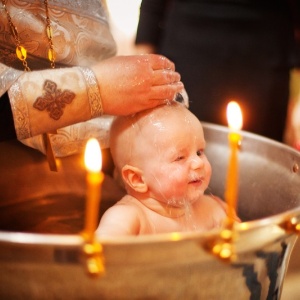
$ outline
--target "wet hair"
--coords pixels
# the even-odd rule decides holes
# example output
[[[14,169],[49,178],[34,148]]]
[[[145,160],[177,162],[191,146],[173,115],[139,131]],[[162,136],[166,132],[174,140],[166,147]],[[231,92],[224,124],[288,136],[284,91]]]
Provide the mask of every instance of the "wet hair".
[[[113,159],[116,166],[119,170],[126,164],[130,163],[130,159],[132,156],[135,150],[134,146],[136,138],[138,137],[145,125],[152,124],[157,125],[159,129],[161,118],[165,115],[169,115],[173,111],[188,111],[185,105],[179,102],[174,101],[151,109],[145,110],[135,114],[128,116],[119,116],[115,118],[112,124],[110,134],[110,146]]]

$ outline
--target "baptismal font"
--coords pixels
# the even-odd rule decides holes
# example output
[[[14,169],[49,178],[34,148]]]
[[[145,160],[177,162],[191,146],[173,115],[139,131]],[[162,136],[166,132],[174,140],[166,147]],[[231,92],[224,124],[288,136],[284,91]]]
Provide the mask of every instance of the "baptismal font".
[[[82,155],[62,158],[59,173],[50,172],[43,155],[16,142],[9,142],[0,144],[0,163],[6,173],[0,180],[1,199],[0,224],[0,265],[3,275],[0,281],[0,294],[3,299],[16,298],[21,295],[28,298],[92,298],[110,299],[139,298],[176,299],[182,295],[186,298],[211,299],[279,299],[292,250],[299,234],[300,220],[300,154],[291,148],[260,136],[241,131],[242,139],[238,151],[239,174],[237,212],[242,221],[232,227],[205,233],[179,233],[101,240],[99,253],[103,254],[104,273],[99,276],[89,276],[86,271],[87,255],[83,250],[88,240],[83,234],[86,199],[86,170],[82,164]],[[214,171],[210,185],[211,191],[222,198],[225,192],[230,150],[228,146],[229,128],[203,123],[207,145],[207,155]],[[105,175],[101,191],[100,217],[103,211],[120,199],[122,192],[109,175]],[[211,252],[217,241],[229,243],[229,252],[223,246],[224,260]]]

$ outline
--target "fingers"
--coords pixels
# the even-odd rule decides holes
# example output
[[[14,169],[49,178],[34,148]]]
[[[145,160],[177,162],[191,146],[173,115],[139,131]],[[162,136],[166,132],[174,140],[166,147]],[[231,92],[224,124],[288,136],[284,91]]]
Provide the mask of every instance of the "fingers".
[[[181,77],[179,73],[171,70],[155,70],[157,71],[153,71],[152,85],[154,86],[168,84],[179,82]]]
[[[172,70],[174,71],[175,70],[175,66],[173,62],[166,58],[165,56],[153,54],[149,54],[151,55],[146,55],[153,70],[159,70],[163,69]]]
[[[184,86],[182,82],[180,82],[181,77],[179,73],[175,71],[175,64],[165,57],[161,55],[149,55],[149,62],[152,67],[153,71],[152,86],[150,95],[150,99],[155,100],[158,104],[162,104],[168,101],[172,101],[176,99],[176,95],[184,90]],[[183,98],[185,104],[187,98]]]
[[[184,89],[184,87],[183,83],[179,81],[175,83],[162,85],[154,86],[151,89],[149,96],[150,99],[155,100],[162,103],[160,104],[162,104],[169,100],[169,101],[173,101],[175,99],[175,95]]]

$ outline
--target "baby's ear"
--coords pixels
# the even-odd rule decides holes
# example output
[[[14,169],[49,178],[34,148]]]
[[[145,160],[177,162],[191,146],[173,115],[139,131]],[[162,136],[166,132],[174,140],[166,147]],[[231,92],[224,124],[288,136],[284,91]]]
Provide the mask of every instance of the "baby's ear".
[[[145,183],[142,175],[142,171],[139,168],[128,165],[125,165],[122,169],[122,175],[123,179],[126,183],[131,188],[135,191],[140,193],[144,193],[148,191],[148,187],[146,183]]]

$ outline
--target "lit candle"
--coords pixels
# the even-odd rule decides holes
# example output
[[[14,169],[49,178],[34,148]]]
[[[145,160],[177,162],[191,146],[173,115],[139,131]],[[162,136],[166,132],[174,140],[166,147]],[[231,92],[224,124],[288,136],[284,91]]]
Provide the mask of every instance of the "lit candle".
[[[101,195],[101,186],[104,179],[104,175],[101,170],[102,166],[102,161],[100,145],[96,139],[92,138],[87,143],[84,158],[85,164],[87,172],[87,184],[86,205],[85,228],[83,233],[88,241],[92,241],[94,237],[94,233],[97,227],[98,217]]]
[[[240,108],[237,102],[231,101],[227,107],[227,115],[228,123],[230,131],[228,136],[230,149],[230,156],[228,168],[226,187],[225,195],[225,199],[228,205],[228,221],[229,225],[233,225],[236,210],[238,194],[238,155],[239,145],[241,141],[242,137],[239,131],[242,127],[242,113]]]

